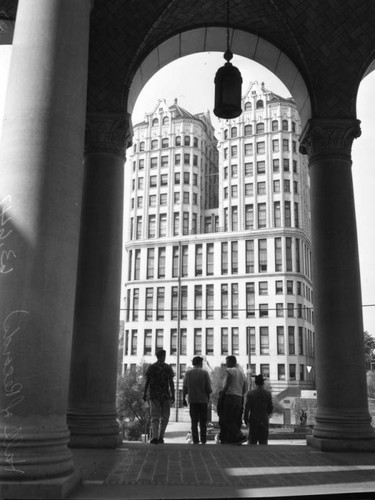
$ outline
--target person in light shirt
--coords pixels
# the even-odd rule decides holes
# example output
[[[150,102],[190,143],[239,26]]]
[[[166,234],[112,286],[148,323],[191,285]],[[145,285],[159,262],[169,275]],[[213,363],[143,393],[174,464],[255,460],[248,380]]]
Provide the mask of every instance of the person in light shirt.
[[[244,395],[247,390],[247,386],[245,374],[241,368],[237,363],[237,359],[234,355],[226,356],[226,372],[224,382],[224,386],[221,395],[221,400],[222,408],[220,422],[220,440],[222,444],[241,444],[247,441],[247,437],[241,432]]]
[[[186,396],[188,396],[191,421],[191,434],[193,444],[199,444],[199,441],[206,445],[207,435],[207,418],[209,397],[212,391],[210,377],[207,371],[203,369],[203,358],[199,356],[195,356],[192,361],[193,369],[186,371],[183,382],[183,405],[187,406]],[[200,436],[199,440],[198,423],[199,423]]]

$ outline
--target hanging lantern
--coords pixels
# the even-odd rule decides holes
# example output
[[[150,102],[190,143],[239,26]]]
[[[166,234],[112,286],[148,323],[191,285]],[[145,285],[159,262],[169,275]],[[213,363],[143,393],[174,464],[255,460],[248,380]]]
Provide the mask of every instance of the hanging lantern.
[[[230,63],[233,55],[230,49],[229,22],[230,9],[229,0],[227,0],[227,49],[223,56],[227,62],[217,71],[214,82],[215,84],[215,102],[214,113],[218,118],[230,119],[238,117],[242,113],[241,104],[241,93],[242,79],[240,71]]]
[[[233,55],[228,46],[224,56],[227,62],[217,71],[214,82],[215,84],[215,102],[214,113],[217,117],[227,119],[236,118],[242,113],[241,104],[241,97],[242,77],[240,71],[230,63]]]

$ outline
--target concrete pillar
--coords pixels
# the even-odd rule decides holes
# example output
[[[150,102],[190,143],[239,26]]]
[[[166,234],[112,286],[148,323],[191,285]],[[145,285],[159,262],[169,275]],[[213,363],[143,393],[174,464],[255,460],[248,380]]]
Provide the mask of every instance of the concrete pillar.
[[[73,471],[72,455],[67,445],[69,438],[66,416],[78,249],[82,186],[82,166],[86,102],[90,5],[90,0],[19,0],[13,44],[0,152],[0,302],[1,355],[0,388],[0,498],[57,498],[65,494],[77,478]]]
[[[360,135],[359,121],[349,119],[336,120],[322,119],[312,119],[301,139],[301,151],[309,155],[311,191],[312,250],[316,347],[316,377],[318,410],[310,444],[323,450],[354,450],[375,449],[375,438],[368,409],[364,347],[361,291],[355,210],[351,166],[351,148],[353,139]]]
[[[131,138],[130,115],[98,115],[88,115],[86,142],[84,191],[79,256],[79,260],[72,356],[68,418],[68,423],[71,433],[70,447],[95,447],[113,448],[119,444],[119,432],[116,416],[116,396],[121,278],[122,250],[123,193],[125,150]]]

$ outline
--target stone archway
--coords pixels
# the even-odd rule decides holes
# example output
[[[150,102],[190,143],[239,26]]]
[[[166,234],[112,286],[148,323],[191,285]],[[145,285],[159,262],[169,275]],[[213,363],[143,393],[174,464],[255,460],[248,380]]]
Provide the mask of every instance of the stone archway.
[[[186,31],[173,36],[152,50],[135,70],[130,87],[127,100],[127,112],[131,113],[139,93],[150,78],[160,69],[178,58],[200,52],[225,51],[226,29],[219,27],[206,27]],[[287,55],[274,45],[259,36],[233,28],[230,32],[230,44],[232,53],[251,59],[267,68],[277,76],[288,89],[295,100],[303,128],[311,117],[311,101],[306,84],[299,70]]]

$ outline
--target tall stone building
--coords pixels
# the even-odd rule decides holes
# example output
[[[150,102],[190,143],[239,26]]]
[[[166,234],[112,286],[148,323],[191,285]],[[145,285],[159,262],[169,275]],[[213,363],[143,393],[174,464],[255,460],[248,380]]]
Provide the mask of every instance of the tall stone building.
[[[126,284],[124,309],[125,330],[123,371],[142,361],[153,362],[157,348],[164,348],[180,382],[194,355],[201,354],[211,369],[224,363],[226,355],[234,354],[245,371],[254,375],[261,372],[269,380],[274,394],[290,388],[306,389],[314,387],[314,367],[313,292],[311,274],[309,179],[307,163],[298,152],[298,139],[301,132],[298,114],[293,100],[280,97],[254,81],[243,97],[243,114],[237,119],[219,121],[218,142],[208,113],[193,115],[179,106],[177,100],[170,108],[162,99],[143,122],[134,126],[133,152],[129,160],[132,167],[130,188],[127,194],[130,221],[125,256]]]

